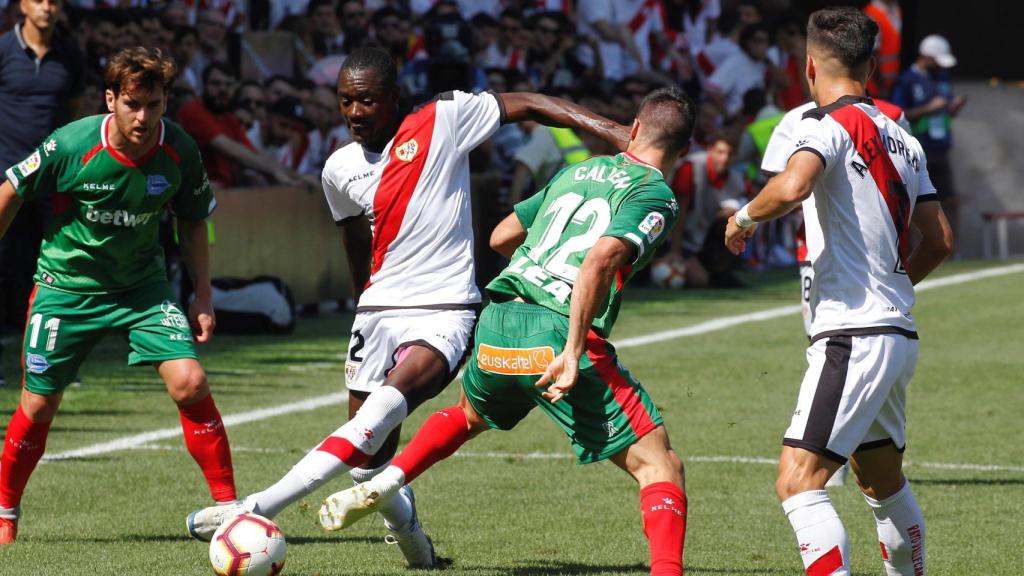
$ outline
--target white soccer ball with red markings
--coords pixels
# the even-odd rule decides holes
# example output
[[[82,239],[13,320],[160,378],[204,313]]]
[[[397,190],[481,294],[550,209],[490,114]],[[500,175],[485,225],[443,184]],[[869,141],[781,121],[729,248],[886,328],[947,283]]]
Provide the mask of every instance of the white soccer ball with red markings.
[[[663,288],[680,289],[684,287],[686,282],[685,269],[684,263],[680,260],[672,258],[666,258],[655,261],[651,266],[650,275],[652,281],[655,285]]]
[[[245,513],[228,520],[217,529],[212,538],[209,550],[209,558],[215,574],[219,576],[268,576],[280,574],[285,562],[286,543],[283,533],[274,522],[264,517],[250,513]]]

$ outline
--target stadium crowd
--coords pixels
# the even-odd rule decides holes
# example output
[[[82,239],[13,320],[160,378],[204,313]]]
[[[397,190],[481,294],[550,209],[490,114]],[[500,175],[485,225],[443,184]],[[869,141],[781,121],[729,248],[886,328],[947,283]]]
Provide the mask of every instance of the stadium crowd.
[[[83,96],[71,116],[105,113],[102,70],[110,55],[129,46],[158,47],[180,66],[167,111],[199,144],[212,184],[223,187],[275,184],[316,187],[328,155],[351,139],[337,107],[334,82],[347,53],[360,46],[384,46],[394,57],[406,107],[411,108],[448,89],[537,92],[568,98],[604,116],[628,125],[644,95],[658,86],[679,85],[700,104],[691,153],[666,177],[687,212],[661,255],[683,274],[688,287],[741,287],[733,269],[794,264],[799,215],[765,227],[742,258],[730,255],[719,242],[727,217],[765,184],[758,165],[772,131],[785,112],[810,100],[803,72],[807,19],[785,0],[366,0],[65,0],[59,12],[56,37],[68,40],[82,62],[72,89]],[[529,122],[505,126],[473,155],[472,169],[479,181],[499,183],[497,195],[480,196],[481,230],[488,229],[565,165],[612,151],[606,143],[565,128],[549,128]],[[898,85],[900,9],[896,0],[872,0],[864,10],[882,26],[874,95],[885,97]],[[923,131],[949,120],[935,117],[935,101],[903,103],[926,120]],[[19,20],[21,2],[1,1],[0,30],[11,30]],[[273,30],[289,38],[288,61],[282,68],[265,33]],[[499,267],[489,254],[479,262],[479,281],[485,283]],[[946,93],[944,110],[955,112],[961,104]],[[29,255],[24,276],[30,279],[35,259]],[[21,318],[16,306],[9,319]]]

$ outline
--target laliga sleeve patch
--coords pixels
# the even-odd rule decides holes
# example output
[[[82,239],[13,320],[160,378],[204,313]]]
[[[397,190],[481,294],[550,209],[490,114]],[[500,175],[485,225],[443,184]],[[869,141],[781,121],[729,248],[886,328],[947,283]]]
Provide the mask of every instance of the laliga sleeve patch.
[[[650,212],[638,226],[639,231],[646,235],[648,242],[652,242],[659,237],[664,229],[665,220],[663,215],[657,212]]]
[[[16,166],[23,177],[27,177],[36,171],[37,171],[41,164],[41,156],[38,150],[36,150],[26,159]]]

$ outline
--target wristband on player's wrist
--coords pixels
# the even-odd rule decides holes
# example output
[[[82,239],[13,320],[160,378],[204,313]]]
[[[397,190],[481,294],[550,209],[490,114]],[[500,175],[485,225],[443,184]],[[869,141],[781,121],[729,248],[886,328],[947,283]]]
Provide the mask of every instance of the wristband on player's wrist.
[[[751,227],[757,223],[748,215],[748,208],[749,204],[742,206],[734,215],[734,218],[737,226],[743,229],[746,229]]]

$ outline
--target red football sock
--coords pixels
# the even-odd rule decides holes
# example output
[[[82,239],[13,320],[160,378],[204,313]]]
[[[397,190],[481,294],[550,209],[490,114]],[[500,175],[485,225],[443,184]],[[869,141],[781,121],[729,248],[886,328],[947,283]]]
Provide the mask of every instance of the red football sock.
[[[454,454],[469,438],[468,424],[464,411],[458,406],[453,406],[434,413],[425,422],[399,455],[394,458],[392,465],[401,469],[405,474],[405,483],[409,483],[434,464]]]
[[[0,465],[0,507],[13,508],[19,505],[26,485],[30,476],[44,452],[46,439],[52,422],[31,422],[19,405],[8,425]]]
[[[640,489],[640,500],[645,534],[649,542],[652,576],[681,576],[683,572],[682,559],[686,525],[687,501],[685,494],[680,487],[670,482],[657,482]]]
[[[186,446],[189,452],[200,467],[206,479],[213,499],[219,502],[235,500],[236,496],[230,450],[227,434],[211,393],[198,402],[187,406],[179,406],[180,417]]]

